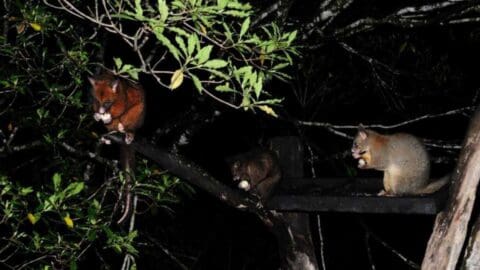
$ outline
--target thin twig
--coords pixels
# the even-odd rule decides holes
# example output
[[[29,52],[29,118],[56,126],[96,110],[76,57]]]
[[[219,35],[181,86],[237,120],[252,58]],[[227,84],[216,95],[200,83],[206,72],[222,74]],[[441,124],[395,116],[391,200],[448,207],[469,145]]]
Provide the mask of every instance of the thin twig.
[[[472,112],[475,107],[471,106],[462,108],[456,109],[441,113],[435,114],[427,114],[395,124],[386,125],[384,124],[376,124],[362,125],[366,128],[392,129],[393,129],[421,121],[431,119],[458,114],[465,112]],[[301,121],[300,121],[297,121],[297,124],[305,126],[309,126],[320,127],[335,129],[357,129],[359,125],[337,125],[326,122]]]

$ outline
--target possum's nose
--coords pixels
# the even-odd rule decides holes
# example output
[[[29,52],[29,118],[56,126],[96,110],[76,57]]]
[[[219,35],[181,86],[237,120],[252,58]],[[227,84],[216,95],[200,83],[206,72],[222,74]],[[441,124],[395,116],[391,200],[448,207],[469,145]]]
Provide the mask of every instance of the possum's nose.
[[[100,106],[98,113],[103,114],[104,114],[106,110],[105,109],[103,106],[101,108]]]

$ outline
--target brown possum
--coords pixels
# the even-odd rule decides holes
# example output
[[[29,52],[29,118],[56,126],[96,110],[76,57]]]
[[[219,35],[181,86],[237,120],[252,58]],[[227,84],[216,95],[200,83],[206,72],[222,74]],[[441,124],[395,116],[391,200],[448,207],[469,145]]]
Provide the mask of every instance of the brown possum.
[[[354,140],[351,151],[354,158],[358,160],[358,167],[361,169],[374,169],[384,171],[384,176],[383,180],[384,190],[379,194],[394,195],[426,194],[435,192],[448,182],[448,176],[437,181],[431,182],[429,178],[430,172],[430,160],[426,149],[423,143],[419,139],[412,135],[404,133],[400,133],[389,135],[383,135],[371,130],[366,129],[360,126]]]
[[[126,144],[130,144],[134,138],[135,132],[143,124],[145,112],[145,103],[144,92],[141,86],[131,83],[124,79],[119,78],[109,73],[105,73],[94,77],[90,77],[89,80],[92,86],[94,117],[96,121],[102,121],[109,131],[118,131],[125,134],[125,140]]]
[[[94,118],[97,121],[102,121],[109,131],[117,131],[125,134],[125,145],[120,146],[120,160],[121,166],[125,174],[125,179],[124,190],[121,196],[125,200],[123,212],[117,223],[122,223],[129,215],[131,206],[131,175],[135,162],[135,152],[129,144],[133,141],[136,130],[142,126],[145,114],[145,102],[144,91],[140,85],[132,83],[124,79],[115,76],[109,73],[104,73],[95,77],[89,77],[88,79],[92,86]],[[103,140],[108,144],[110,140]]]
[[[231,173],[233,178],[233,181],[238,182],[238,187],[259,196],[259,197],[263,202],[269,198],[281,177],[281,172],[277,156],[274,152],[264,149],[256,149],[245,153],[237,155],[231,159],[230,164]]]

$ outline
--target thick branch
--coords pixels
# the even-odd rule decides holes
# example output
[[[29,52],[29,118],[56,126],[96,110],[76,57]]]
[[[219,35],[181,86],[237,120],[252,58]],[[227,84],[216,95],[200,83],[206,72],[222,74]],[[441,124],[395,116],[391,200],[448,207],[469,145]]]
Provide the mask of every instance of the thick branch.
[[[469,270],[480,269],[480,216],[478,216],[476,221],[471,233],[469,243],[465,253],[463,265],[463,269]]]
[[[179,155],[175,155],[160,149],[144,140],[137,140],[131,144],[135,151],[152,160],[171,173],[186,181],[198,187],[231,206],[241,209],[245,209],[258,215],[263,219],[267,220],[274,218],[271,212],[263,208],[259,203],[258,199],[250,195],[231,188],[214,178],[195,164]],[[122,145],[124,140],[119,136],[109,134],[108,138]]]
[[[472,118],[468,132],[464,142],[457,166],[452,177],[453,183],[450,196],[445,210],[438,214],[435,224],[433,232],[430,238],[425,256],[422,265],[422,269],[454,269],[457,264],[466,236],[469,222],[476,195],[476,191],[480,178],[480,143],[480,109],[479,107]]]

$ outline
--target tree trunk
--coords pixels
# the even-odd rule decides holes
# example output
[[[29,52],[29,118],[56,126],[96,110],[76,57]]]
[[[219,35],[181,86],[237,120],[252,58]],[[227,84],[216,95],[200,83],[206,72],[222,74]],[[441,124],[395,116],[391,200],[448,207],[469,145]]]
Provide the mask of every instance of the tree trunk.
[[[464,141],[462,150],[455,170],[452,176],[453,183],[450,189],[450,195],[445,210],[439,213],[436,219],[434,228],[428,244],[425,256],[422,263],[422,269],[428,270],[449,269],[453,269],[457,266],[458,259],[462,250],[468,229],[468,225],[476,195],[476,191],[480,177],[480,109],[478,107],[471,120],[467,135]]]
[[[480,216],[478,216],[476,221],[471,233],[469,243],[465,253],[462,270],[463,269],[468,270],[473,270],[480,269]]]
[[[315,270],[319,269],[315,254],[313,242],[311,238],[311,234],[309,220],[309,216],[307,213],[293,212],[280,214],[282,221],[287,229],[288,235],[285,235],[285,231],[278,232],[274,232],[277,238],[281,256],[286,256],[283,260],[281,269],[298,270],[298,269],[307,270]],[[278,154],[280,165],[282,169],[282,182],[287,181],[293,181],[304,176],[303,151],[303,147],[298,137],[278,137],[272,140],[272,149]]]

